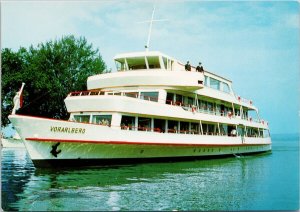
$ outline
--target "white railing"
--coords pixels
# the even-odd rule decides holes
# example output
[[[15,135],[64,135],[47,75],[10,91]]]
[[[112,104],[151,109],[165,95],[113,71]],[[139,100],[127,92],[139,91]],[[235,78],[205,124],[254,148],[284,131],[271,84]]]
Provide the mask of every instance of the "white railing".
[[[246,99],[241,97],[237,95],[235,95],[236,99],[241,102],[251,105],[253,105],[253,101],[251,100]]]
[[[223,112],[216,110],[205,109],[204,107],[198,107],[194,105],[188,104],[183,104],[183,103],[179,101],[163,100],[156,97],[149,96],[145,95],[140,96],[140,98],[138,94],[133,94],[129,92],[128,93],[115,91],[115,92],[110,95],[118,95],[125,96],[131,98],[135,98],[147,101],[158,102],[164,102],[172,106],[182,107],[184,110],[195,113],[200,113],[219,116],[221,117],[236,118],[242,119],[250,122],[261,123],[264,125],[268,125],[268,122],[265,121],[261,119],[254,119],[250,117],[243,117],[235,115],[230,111]],[[68,97],[81,96],[98,96],[109,95],[104,93],[106,92],[100,91],[77,91],[69,93]],[[252,102],[253,101],[240,98],[240,100],[249,104],[252,104]]]

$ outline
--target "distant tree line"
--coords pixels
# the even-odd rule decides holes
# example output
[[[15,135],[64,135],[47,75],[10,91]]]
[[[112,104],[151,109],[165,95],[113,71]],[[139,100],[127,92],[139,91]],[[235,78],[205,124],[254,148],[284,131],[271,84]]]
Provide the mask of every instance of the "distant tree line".
[[[2,114],[1,115],[1,126],[5,126],[9,123],[8,116],[11,112],[13,107],[13,99],[17,91],[20,89],[22,82],[26,83],[23,93],[23,97],[24,105],[16,112],[21,114],[54,118],[66,119],[68,115],[64,102],[64,99],[70,91],[87,90],[86,81],[89,76],[102,73],[107,71],[107,67],[100,54],[98,49],[94,49],[92,45],[88,43],[84,37],[76,38],[73,36],[65,36],[60,39],[39,44],[35,47],[31,46],[27,49],[22,47],[16,52],[8,48],[2,49],[1,54],[2,77],[1,82],[2,86],[1,97]]]

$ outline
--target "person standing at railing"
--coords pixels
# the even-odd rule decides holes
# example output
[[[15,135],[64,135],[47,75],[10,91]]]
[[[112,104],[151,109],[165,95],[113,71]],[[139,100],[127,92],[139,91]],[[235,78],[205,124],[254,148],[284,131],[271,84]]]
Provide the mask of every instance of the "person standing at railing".
[[[199,64],[196,68],[196,71],[202,73],[204,73],[204,70],[202,65],[201,64],[203,63],[199,62]]]
[[[191,64],[190,66],[189,61],[187,61],[187,64],[185,66],[185,70],[187,71],[191,71]]]

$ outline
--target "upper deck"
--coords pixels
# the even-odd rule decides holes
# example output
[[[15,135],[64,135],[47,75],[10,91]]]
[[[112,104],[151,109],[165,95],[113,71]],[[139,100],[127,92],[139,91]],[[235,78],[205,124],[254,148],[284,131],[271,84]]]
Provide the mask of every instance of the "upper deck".
[[[92,76],[88,78],[87,85],[89,90],[118,88],[131,87],[165,87],[189,91],[194,91],[203,88],[204,82],[204,77],[202,73],[199,73],[194,70],[190,72],[186,72],[184,69],[184,65],[172,58],[157,51],[145,51],[143,52],[137,52],[120,54],[115,56],[114,58],[118,72]]]
[[[88,90],[93,90],[117,88],[128,87],[142,87],[146,86],[159,87],[171,87],[171,88],[189,91],[195,91],[204,87],[204,82],[210,82],[209,85],[213,86],[213,83],[219,82],[222,88],[229,90],[228,93],[232,93],[231,85],[231,81],[206,71],[205,74],[198,72],[196,72],[196,68],[192,66],[190,71],[186,71],[184,64],[177,60],[158,51],[144,51],[142,52],[134,52],[119,54],[114,57],[117,69],[117,73],[111,73],[92,76],[88,78],[87,84]],[[205,75],[206,81],[204,78]]]

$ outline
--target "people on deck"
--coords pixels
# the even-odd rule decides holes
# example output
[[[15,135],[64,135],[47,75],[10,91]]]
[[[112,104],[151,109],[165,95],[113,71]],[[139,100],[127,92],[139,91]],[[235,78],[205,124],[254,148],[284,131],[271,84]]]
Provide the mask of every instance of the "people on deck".
[[[190,66],[189,61],[187,61],[187,64],[185,66],[185,70],[187,71],[191,71],[191,64]]]
[[[196,71],[199,72],[203,73],[204,72],[203,65],[202,67],[201,62],[198,63],[200,64],[196,67]]]

